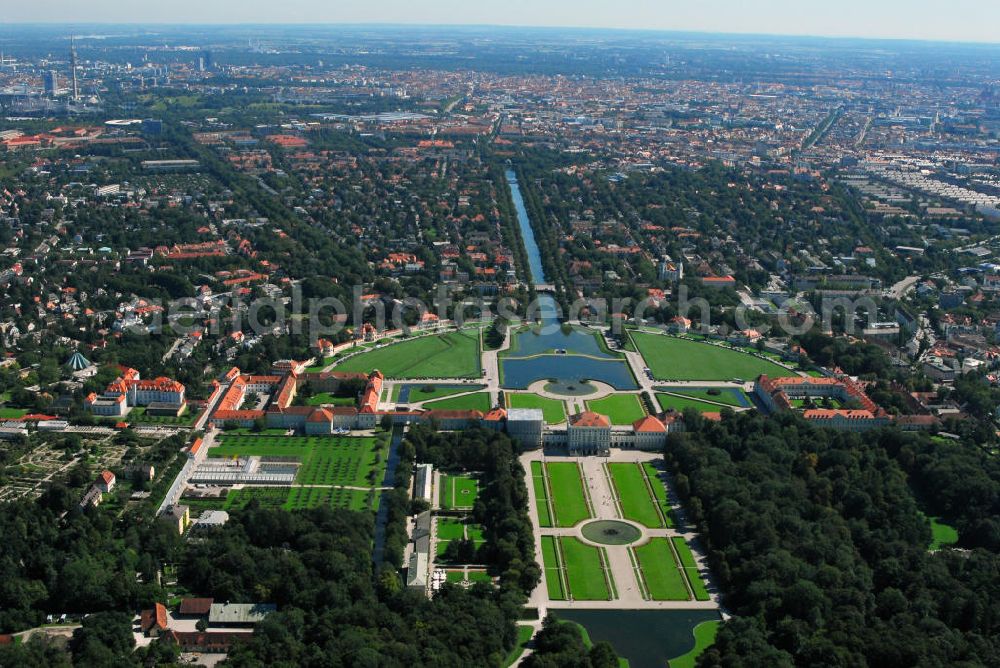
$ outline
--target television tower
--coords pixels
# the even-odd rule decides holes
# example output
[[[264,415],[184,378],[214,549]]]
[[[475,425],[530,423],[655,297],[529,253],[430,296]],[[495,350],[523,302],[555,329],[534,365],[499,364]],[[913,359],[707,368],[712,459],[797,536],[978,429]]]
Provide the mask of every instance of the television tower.
[[[75,37],[71,35],[71,59],[72,81],[72,97],[73,101],[79,101],[79,94],[77,76],[77,56],[75,46]]]

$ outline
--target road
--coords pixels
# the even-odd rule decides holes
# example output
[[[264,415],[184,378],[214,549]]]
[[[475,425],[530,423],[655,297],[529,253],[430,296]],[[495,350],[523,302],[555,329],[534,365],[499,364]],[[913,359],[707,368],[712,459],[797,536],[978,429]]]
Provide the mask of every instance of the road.
[[[897,300],[901,299],[907,295],[916,285],[920,281],[920,276],[909,276],[893,285],[888,291],[888,296]]]
[[[204,429],[209,417],[230,387],[230,383],[227,383],[222,385],[214,397],[207,405],[201,416],[198,418],[193,426],[195,430],[204,430]]]
[[[156,513],[157,516],[161,515],[172,505],[179,501],[187,485],[188,480],[203,457],[202,455],[197,461],[189,458],[184,465],[172,484],[160,505]],[[206,454],[212,446],[217,430],[212,429],[207,432],[203,438],[202,452]]]
[[[987,246],[999,240],[1000,240],[1000,235],[996,235],[978,242],[968,244],[952,249],[952,252],[957,252],[955,253],[963,252],[982,246]]]
[[[181,343],[182,339],[178,336],[173,342],[168,350],[164,354],[161,359],[161,362],[164,363],[172,356],[178,347]]]
[[[405,427],[401,425],[396,425],[393,430],[387,462],[387,466],[384,478],[382,482],[383,486],[378,510],[376,516],[373,553],[372,551],[373,562],[377,566],[382,563],[383,558],[385,531],[385,526],[388,519],[388,504],[384,497],[388,494],[395,479],[395,471],[400,460],[399,455],[399,448],[405,433]],[[413,534],[408,527],[408,536]]]
[[[509,326],[506,329],[504,341],[497,350],[485,351],[481,355],[482,367],[485,372],[483,379],[486,385],[491,398],[491,405],[496,406],[499,400],[500,383],[499,362],[499,353],[508,349],[511,344],[513,327]]]

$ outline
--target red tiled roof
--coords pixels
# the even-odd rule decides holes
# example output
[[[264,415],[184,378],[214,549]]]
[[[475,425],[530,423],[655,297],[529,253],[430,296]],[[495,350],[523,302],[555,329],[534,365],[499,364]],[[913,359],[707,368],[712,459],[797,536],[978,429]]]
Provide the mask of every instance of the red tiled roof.
[[[585,411],[570,417],[570,423],[576,427],[594,427],[609,428],[611,425],[607,417],[598,413],[590,411]]]
[[[904,415],[895,417],[895,421],[900,424],[929,425],[933,425],[941,422],[939,417],[932,415]]]
[[[885,415],[885,411],[869,398],[862,388],[850,378],[845,376],[831,378],[827,377],[820,378],[808,377],[792,377],[770,378],[765,375],[758,377],[758,382],[765,391],[772,396],[781,407],[786,410],[791,407],[788,397],[789,388],[814,386],[831,387],[840,387],[847,398],[855,400],[868,412],[875,416]]]
[[[322,408],[318,408],[313,410],[311,414],[307,417],[307,422],[314,423],[328,423],[332,421],[333,415],[329,410]]]
[[[871,411],[865,410],[837,409],[812,409],[804,411],[803,417],[808,420],[822,420],[831,419],[838,417],[855,420],[869,420],[875,417]]]
[[[201,615],[208,614],[211,606],[214,601],[214,598],[186,598],[181,600],[179,610],[180,614],[189,615]]]
[[[281,376],[273,375],[251,375],[246,379],[248,384],[259,385],[265,384],[268,385],[276,385],[282,381]]]
[[[658,419],[656,417],[647,415],[645,417],[635,421],[632,426],[636,433],[665,433],[667,430],[666,426]]]
[[[185,388],[182,383],[166,377],[159,377],[152,380],[136,380],[131,382],[138,390],[155,390],[169,392],[183,392]]]
[[[31,421],[45,421],[57,419],[57,416],[48,415],[44,414],[30,413],[17,418],[12,418],[8,420],[11,421],[26,422]]]
[[[265,415],[264,411],[258,410],[217,410],[212,416],[212,420],[255,420]]]
[[[507,415],[506,410],[502,408],[494,408],[488,411],[484,417],[485,421],[492,421],[490,422],[500,421],[506,419]]]
[[[275,397],[273,403],[280,407],[286,407],[292,402],[293,396],[297,388],[297,376],[293,373],[285,376],[283,380],[279,383],[277,392]]]
[[[380,371],[376,370],[369,375],[369,381],[361,400],[360,413],[372,413],[376,412],[378,402],[381,392],[384,377]]]
[[[154,608],[141,611],[140,626],[144,632],[154,628],[165,631],[168,627],[166,607],[160,603],[155,603]]]
[[[457,419],[480,420],[483,418],[483,413],[478,410],[428,410],[425,414],[428,418],[442,420]]]
[[[335,378],[341,380],[355,380],[366,379],[369,377],[362,372],[329,371],[330,372],[321,372],[313,374],[309,374],[309,379],[324,380],[330,378]]]
[[[303,415],[308,417],[315,408],[311,406],[290,406],[282,408],[277,406],[273,406],[268,409],[268,413],[292,415]]]

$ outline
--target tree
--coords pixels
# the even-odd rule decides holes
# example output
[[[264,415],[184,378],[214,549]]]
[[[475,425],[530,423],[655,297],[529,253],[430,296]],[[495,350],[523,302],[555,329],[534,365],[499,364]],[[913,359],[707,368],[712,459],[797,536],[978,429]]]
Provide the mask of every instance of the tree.
[[[728,412],[720,422],[704,423],[700,430],[670,436],[664,456],[676,479],[676,489],[708,552],[711,569],[735,618],[721,627],[715,645],[702,660],[707,665],[812,665],[819,662],[841,665],[950,665],[957,662],[990,663],[999,653],[997,620],[961,612],[981,608],[1000,593],[990,574],[1000,568],[995,544],[960,555],[949,549],[929,554],[930,532],[913,487],[940,512],[947,507],[963,529],[998,517],[1000,472],[982,451],[958,442],[953,449],[931,441],[927,434],[906,434],[890,428],[859,434],[818,428],[792,413],[766,417]]]
[[[23,668],[67,668],[71,667],[70,656],[61,644],[41,634],[36,634],[28,641],[20,644],[0,645],[0,666]]]
[[[258,625],[250,641],[234,648],[227,661],[234,666],[255,666],[264,663],[317,667],[329,665],[330,657],[340,657],[351,665],[496,665],[515,643],[520,603],[508,605],[492,586],[482,585],[468,589],[447,585],[430,600],[401,587],[395,569],[386,565],[373,577],[370,549],[374,528],[371,514],[324,507],[298,512],[250,507],[235,513],[223,529],[190,546],[181,566],[181,578],[188,588],[216,598],[277,603],[280,609]],[[406,522],[404,514],[388,522]]]
[[[70,645],[75,664],[95,666],[116,664],[121,658],[129,656],[135,644],[131,629],[131,619],[129,615],[117,612],[101,612],[90,615],[83,620],[81,627],[75,630]]]
[[[604,641],[596,643],[589,650],[584,641],[580,628],[577,624],[559,621],[556,616],[549,614],[543,621],[542,629],[534,636],[534,650],[522,664],[528,668],[555,668],[569,666],[584,668],[616,668],[619,664],[618,658],[610,644]]]
[[[337,396],[346,397],[356,397],[364,391],[367,385],[367,380],[360,378],[349,378],[340,382],[337,389]]]

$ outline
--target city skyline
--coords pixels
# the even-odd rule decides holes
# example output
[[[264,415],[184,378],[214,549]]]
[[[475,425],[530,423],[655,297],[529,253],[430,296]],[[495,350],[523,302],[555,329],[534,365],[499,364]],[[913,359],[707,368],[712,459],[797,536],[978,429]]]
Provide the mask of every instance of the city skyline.
[[[283,4],[279,13],[272,4],[258,0],[237,3],[221,0],[209,6],[189,0],[180,0],[167,6],[133,6],[118,0],[96,0],[84,6],[67,7],[55,0],[44,0],[7,9],[7,23],[148,24],[309,24],[313,25],[366,24],[578,28],[592,28],[745,34],[997,43],[994,27],[1000,20],[1000,6],[986,6],[975,0],[955,0],[945,12],[938,4],[923,0],[907,3],[897,0],[870,2],[847,0],[837,5],[770,0],[750,6],[731,0],[707,0],[696,5],[628,0],[612,4],[603,2],[556,0],[540,5],[522,0],[513,0],[502,7],[480,7],[453,0],[442,0],[416,5],[398,0],[387,0],[375,8],[368,6],[327,6],[312,0],[301,0]]]

